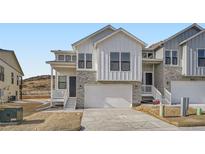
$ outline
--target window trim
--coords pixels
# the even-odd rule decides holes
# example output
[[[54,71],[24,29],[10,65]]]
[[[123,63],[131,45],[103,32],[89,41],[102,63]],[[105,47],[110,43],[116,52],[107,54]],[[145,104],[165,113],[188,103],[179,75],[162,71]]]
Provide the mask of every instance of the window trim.
[[[15,73],[11,72],[11,84],[14,84],[15,76],[14,78],[14,74]]]
[[[3,82],[5,81],[5,68],[4,67],[0,65],[0,69],[2,69],[3,70],[1,74],[2,74],[2,79],[0,81]]]
[[[149,51],[147,52],[148,51],[143,51],[142,54],[142,59],[155,59],[154,56],[154,52]],[[154,58],[148,58],[148,54],[151,53],[153,57]],[[143,58],[143,54],[146,54],[146,58]]]
[[[179,65],[179,54],[178,49],[165,49],[164,52],[164,64],[165,66],[178,67]],[[177,65],[173,65],[172,60],[173,59],[172,54],[173,51],[176,51],[177,53]],[[166,51],[170,51],[171,55],[170,54],[171,58],[170,60],[172,62],[170,64],[166,64]]]
[[[63,54],[58,54],[57,57],[58,57],[58,61],[61,61],[61,62],[64,61],[65,61],[65,55]],[[63,60],[60,60],[59,57],[59,56],[63,56],[64,57]]]
[[[68,88],[67,83],[67,76],[65,75],[59,75],[58,78],[58,88],[59,90],[63,90]],[[59,78],[61,77],[65,77],[66,79],[66,81],[64,82],[60,82]],[[59,88],[60,84],[61,83],[65,83],[65,88]]]
[[[88,70],[93,70],[93,65],[94,67],[93,62],[93,53],[87,52],[82,52],[84,53],[81,52],[79,53],[77,53],[76,59],[77,65],[77,69],[79,70],[83,70],[86,71],[84,70],[90,71]],[[87,67],[86,64],[87,59],[86,54],[91,54],[92,58],[91,60],[92,66],[91,68],[85,68]],[[79,54],[83,54],[84,56],[84,67],[83,68],[79,68]]]
[[[120,55],[120,68],[121,72],[127,72],[131,71],[131,53],[129,52],[121,52]],[[128,53],[129,55],[129,70],[122,70],[122,53]]]
[[[121,61],[120,63],[121,59],[121,53],[119,52],[110,52],[109,55],[109,71],[112,72],[117,72],[121,71]],[[111,53],[119,53],[119,70],[111,70]]]
[[[65,59],[64,57],[65,61],[66,62],[72,62],[72,55],[67,54],[69,55],[64,55]],[[70,60],[67,60],[66,56],[67,57],[70,56]]]
[[[117,51],[110,51],[109,54],[109,60],[108,58],[109,64],[109,72],[130,72],[132,69],[132,64],[131,66],[132,62],[131,57],[131,55],[132,57],[131,52],[126,52],[122,51],[124,52],[119,51],[121,52]],[[121,66],[121,53],[130,53],[130,70],[128,71],[122,71]],[[111,53],[114,52],[115,54],[115,52],[119,53],[119,71],[117,71],[111,70]]]
[[[205,66],[199,66],[198,59],[199,58],[198,55],[198,50],[204,50],[205,52],[205,48],[197,48],[197,68],[205,68]]]

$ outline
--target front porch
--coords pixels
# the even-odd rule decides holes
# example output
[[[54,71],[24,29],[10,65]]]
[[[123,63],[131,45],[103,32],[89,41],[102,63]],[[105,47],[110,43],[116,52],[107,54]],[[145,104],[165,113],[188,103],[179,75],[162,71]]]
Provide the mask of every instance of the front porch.
[[[62,106],[66,109],[75,109],[76,105],[76,70],[75,65],[74,65],[71,63],[65,62],[61,64],[58,64],[62,62],[54,61],[56,62],[47,62],[50,64],[51,68],[51,106]]]

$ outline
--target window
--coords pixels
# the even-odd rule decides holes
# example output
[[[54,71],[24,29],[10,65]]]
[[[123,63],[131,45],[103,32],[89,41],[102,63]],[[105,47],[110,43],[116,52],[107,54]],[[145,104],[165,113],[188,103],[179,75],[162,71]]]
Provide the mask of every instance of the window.
[[[66,81],[67,77],[68,76],[58,76],[58,89],[66,89],[67,87],[67,79]]]
[[[171,51],[165,51],[165,64],[170,65],[171,63]]]
[[[121,71],[130,71],[130,53],[121,53]]]
[[[78,68],[84,68],[85,66],[84,62],[85,64],[85,59],[84,54],[80,53],[79,55],[78,53]]]
[[[110,70],[113,71],[119,71],[119,62],[120,64],[119,60],[120,60],[119,56],[119,52],[111,52],[110,55]]]
[[[143,52],[142,54],[142,58],[147,59],[153,59],[154,57],[152,52]]]
[[[91,69],[92,67],[92,54],[86,54],[86,67],[87,69]]]
[[[12,71],[11,76],[11,84],[14,84],[14,73]]]
[[[64,55],[58,55],[58,60],[60,61],[64,61]]]
[[[66,54],[65,59],[67,62],[71,62],[71,55],[67,55]]]
[[[172,51],[172,65],[177,65],[178,61],[177,55],[177,51]]]
[[[92,69],[92,54],[88,54],[87,52],[87,54],[81,53],[79,54],[78,55],[78,68],[81,68]]]
[[[0,66],[0,81],[4,81],[4,67]]]
[[[72,57],[72,61],[75,62],[76,62],[76,55],[73,55]]]
[[[201,67],[205,67],[205,49],[198,49],[198,66]]]
[[[18,75],[16,79],[17,83],[16,81],[18,87],[19,83],[19,79]]]

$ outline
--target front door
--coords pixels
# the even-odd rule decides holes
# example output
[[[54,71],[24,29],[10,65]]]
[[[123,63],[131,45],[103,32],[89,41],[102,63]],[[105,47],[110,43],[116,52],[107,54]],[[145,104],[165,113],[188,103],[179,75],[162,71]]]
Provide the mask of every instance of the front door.
[[[69,97],[76,97],[76,77],[75,76],[71,76],[70,78],[69,76]]]
[[[152,85],[153,83],[152,84],[153,78],[152,72],[145,72],[144,77],[144,84],[147,85]]]

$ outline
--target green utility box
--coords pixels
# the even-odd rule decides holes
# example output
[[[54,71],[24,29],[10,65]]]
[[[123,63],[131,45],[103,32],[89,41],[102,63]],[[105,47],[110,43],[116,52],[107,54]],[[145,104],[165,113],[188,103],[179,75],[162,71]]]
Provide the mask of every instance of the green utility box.
[[[12,107],[7,106],[5,107],[1,107],[0,110],[0,123],[4,124],[5,123],[17,123],[17,124],[22,122],[23,120],[23,108],[21,107],[16,107],[12,106]]]
[[[202,111],[203,113],[202,109],[203,108],[197,108],[197,115],[202,115]]]

